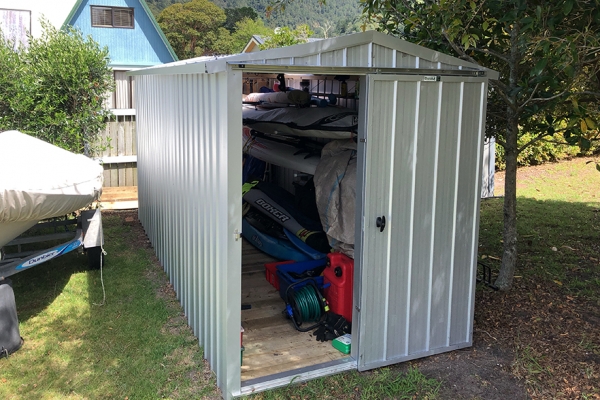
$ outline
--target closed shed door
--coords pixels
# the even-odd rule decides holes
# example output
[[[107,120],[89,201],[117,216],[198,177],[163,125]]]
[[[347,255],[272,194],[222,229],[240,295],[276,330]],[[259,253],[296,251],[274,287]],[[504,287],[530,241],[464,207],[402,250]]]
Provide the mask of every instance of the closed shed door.
[[[367,100],[364,152],[363,203],[363,228],[359,255],[361,262],[359,302],[358,365],[360,371],[471,345],[476,265],[482,144],[484,129],[487,80],[481,78],[443,77],[403,76],[367,75]]]

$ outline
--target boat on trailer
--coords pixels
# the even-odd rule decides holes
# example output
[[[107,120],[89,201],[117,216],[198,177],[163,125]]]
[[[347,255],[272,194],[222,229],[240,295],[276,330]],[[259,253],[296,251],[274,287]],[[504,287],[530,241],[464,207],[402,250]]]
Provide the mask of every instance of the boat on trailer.
[[[101,195],[103,179],[103,168],[98,162],[83,155],[78,155],[17,131],[0,132],[0,279],[4,278],[74,250],[82,246],[88,253],[92,267],[99,267],[102,262],[102,251],[103,239],[100,210],[89,209],[79,213],[76,219],[60,218],[90,206]],[[16,247],[20,250],[21,245],[51,240],[55,242],[67,238],[66,242],[41,250],[9,254],[5,248]],[[61,226],[65,232],[46,235],[21,235],[30,229]],[[76,225],[76,229],[68,230],[69,225]]]

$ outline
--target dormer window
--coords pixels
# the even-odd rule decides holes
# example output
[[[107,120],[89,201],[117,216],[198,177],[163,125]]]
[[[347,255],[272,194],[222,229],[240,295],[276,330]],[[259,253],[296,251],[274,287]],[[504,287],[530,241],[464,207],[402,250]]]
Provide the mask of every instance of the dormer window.
[[[91,12],[92,26],[95,27],[129,28],[134,28],[134,9],[132,8],[113,7],[95,6],[91,6]]]

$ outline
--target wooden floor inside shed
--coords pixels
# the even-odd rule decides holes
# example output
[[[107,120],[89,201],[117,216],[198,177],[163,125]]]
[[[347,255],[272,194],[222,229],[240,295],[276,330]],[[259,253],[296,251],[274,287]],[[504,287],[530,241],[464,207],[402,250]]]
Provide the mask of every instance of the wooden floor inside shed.
[[[242,260],[242,304],[249,304],[252,309],[242,310],[243,344],[245,348],[241,370],[242,381],[249,380],[340,359],[347,356],[333,348],[331,342],[319,342],[312,336],[312,332],[303,333],[296,331],[291,322],[282,315],[285,305],[278,292],[265,278],[265,263],[277,261],[263,253],[244,240]]]

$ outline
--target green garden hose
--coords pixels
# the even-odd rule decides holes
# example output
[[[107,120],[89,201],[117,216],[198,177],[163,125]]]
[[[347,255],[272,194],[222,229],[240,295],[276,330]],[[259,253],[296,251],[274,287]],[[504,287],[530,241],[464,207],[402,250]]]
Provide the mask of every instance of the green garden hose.
[[[322,318],[329,309],[327,304],[312,278],[307,278],[292,284],[287,288],[286,293],[287,302],[286,309],[286,313],[291,319],[295,327],[298,331],[305,332],[313,329],[319,326]],[[317,323],[307,328],[301,328],[302,322],[312,322],[316,321]],[[295,290],[293,286],[297,286],[302,283],[305,285]]]

